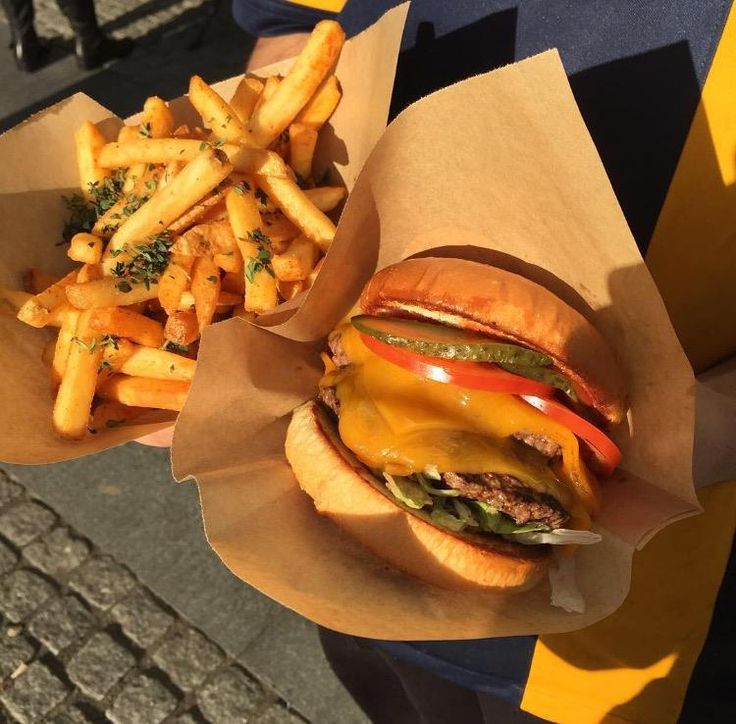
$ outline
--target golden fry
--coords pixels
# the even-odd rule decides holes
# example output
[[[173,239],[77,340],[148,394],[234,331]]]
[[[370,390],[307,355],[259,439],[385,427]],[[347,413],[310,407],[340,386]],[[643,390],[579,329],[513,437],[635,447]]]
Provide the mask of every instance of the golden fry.
[[[80,284],[98,279],[102,279],[103,275],[101,264],[84,264],[79,270],[76,277],[76,283]]]
[[[128,309],[118,307],[93,310],[95,311],[89,322],[91,328],[96,332],[102,335],[106,334],[115,337],[123,337],[143,346],[154,347],[162,347],[164,340],[163,327],[161,323],[144,315]]]
[[[79,309],[86,309],[125,306],[156,298],[158,294],[158,284],[152,283],[147,287],[143,284],[131,284],[116,277],[106,277],[82,283],[71,284],[66,289],[66,296],[70,304]]]
[[[224,153],[216,149],[210,149],[203,152],[192,161],[165,187],[157,190],[152,197],[121,225],[110,241],[103,257],[103,264],[109,270],[116,264],[111,251],[122,251],[126,244],[138,244],[144,241],[147,237],[165,230],[171,222],[183,215],[190,207],[199,201],[230,174],[232,167]]]
[[[153,379],[115,375],[101,385],[97,392],[102,399],[116,401],[129,406],[147,408],[155,408],[179,411],[183,408],[189,391],[190,383],[186,381]]]
[[[281,281],[288,282],[293,282],[306,279],[314,267],[318,256],[318,252],[314,244],[304,236],[300,236],[293,240],[286,251],[282,254],[274,255],[271,261],[276,278]]]
[[[70,309],[62,322],[59,333],[56,340],[51,368],[51,375],[52,385],[55,387],[59,385],[63,377],[66,367],[73,338],[75,337],[79,318],[81,311],[74,309]]]
[[[132,186],[128,191],[124,185],[123,193],[119,199],[97,219],[92,230],[93,234],[106,238],[110,238],[126,219],[145,203],[156,190],[159,185],[162,174],[160,167],[141,164],[142,168],[138,176],[131,176],[131,169],[126,176],[126,185],[129,178],[134,179]]]
[[[305,194],[314,205],[320,210],[324,212],[328,212],[336,208],[345,197],[347,193],[346,187],[332,186],[325,186],[305,190]]]
[[[178,264],[171,260],[166,269],[161,275],[159,281],[158,298],[163,308],[169,316],[173,314],[177,311],[181,300],[181,296],[184,291],[188,289],[190,282],[188,271]]]
[[[328,77],[319,89],[298,115],[295,122],[308,125],[317,130],[319,130],[330,117],[337,106],[341,98],[341,91],[339,83],[336,77],[333,75]]]
[[[187,346],[199,338],[199,326],[197,320],[196,314],[193,309],[185,311],[177,311],[168,317],[164,330],[166,340],[178,345]]]
[[[317,130],[305,124],[297,123],[292,123],[289,127],[289,148],[290,164],[295,172],[300,178],[305,180],[311,178],[312,174],[312,164],[318,136]]]
[[[223,293],[228,292],[243,297],[245,294],[245,283],[243,271],[242,267],[233,272],[226,272],[221,281],[221,288]],[[241,257],[241,265],[242,263],[242,255]]]
[[[326,251],[334,238],[336,228],[332,221],[321,211],[314,204],[292,179],[280,179],[258,176],[258,184],[275,204],[279,207],[285,216],[301,230],[303,234],[317,244],[322,251]]]
[[[270,98],[255,109],[248,124],[248,131],[253,144],[262,148],[268,147],[295,118],[315,93],[335,64],[345,39],[344,31],[336,21],[324,20],[317,23],[306,44],[294,63],[291,69]]]
[[[236,244],[232,249],[226,252],[214,254],[213,259],[215,264],[224,271],[230,273],[236,273],[243,270],[243,258]]]
[[[175,353],[159,349],[132,344],[122,359],[118,360],[109,346],[105,348],[103,359],[111,358],[111,366],[115,371],[129,376],[156,379],[183,380],[192,380],[196,367],[196,360],[187,358]]]
[[[152,96],[147,99],[144,104],[140,129],[139,134],[144,137],[151,138],[164,138],[172,135],[174,127],[174,120],[168,105],[160,98],[156,96]]]
[[[267,77],[264,83],[263,88],[251,114],[252,115],[263,103],[271,98],[276,90],[279,86],[282,80],[282,76],[275,75]]]
[[[80,315],[75,336],[72,339],[66,364],[53,409],[53,427],[61,437],[78,440],[86,435],[92,401],[95,393],[98,369],[102,354],[102,349],[95,334],[88,325],[93,311],[85,311]]]
[[[218,268],[210,257],[197,257],[192,267],[191,292],[194,298],[196,312],[200,333],[207,325],[211,324],[216,310],[218,297],[220,293],[220,278]]]
[[[278,280],[277,287],[280,295],[284,300],[289,301],[295,297],[306,288],[305,280],[288,281]]]
[[[19,310],[17,316],[19,320],[37,328],[47,326],[50,322],[51,312],[58,307],[66,302],[66,289],[75,282],[77,272],[73,271],[43,291],[27,300]]]
[[[175,253],[197,257],[202,256],[211,256],[226,253],[237,248],[235,238],[229,223],[227,219],[198,225],[193,227],[180,236],[172,246],[171,251]]]
[[[189,93],[189,100],[200,115],[205,123],[211,130],[214,137],[232,143],[248,143],[245,126],[234,109],[213,89],[199,75],[195,75],[190,78]]]
[[[256,105],[264,87],[264,83],[257,77],[250,75],[245,75],[239,83],[230,102],[230,105],[237,115],[241,122],[247,123]]]
[[[137,140],[139,139],[139,125],[123,125],[119,130],[117,138],[118,143],[125,143]]]
[[[244,261],[245,283],[245,311],[261,313],[278,306],[278,297],[275,279],[268,266],[270,251],[262,248],[256,240],[259,234],[263,233],[258,204],[252,192],[240,187],[240,189],[233,188],[226,194],[226,205],[231,226]]]
[[[81,190],[86,199],[91,198],[91,185],[101,183],[110,173],[98,165],[98,156],[101,150],[105,146],[106,140],[95,124],[87,120],[75,131],[75,138],[77,161]]]
[[[81,232],[72,237],[67,254],[73,260],[87,264],[95,265],[99,263],[102,255],[102,240],[93,234]]]
[[[221,312],[223,308],[235,306],[243,301],[243,295],[238,293],[225,291],[221,289],[216,301],[217,312]],[[194,294],[190,291],[186,291],[182,294],[179,306],[179,311],[188,311],[194,309],[196,305]]]

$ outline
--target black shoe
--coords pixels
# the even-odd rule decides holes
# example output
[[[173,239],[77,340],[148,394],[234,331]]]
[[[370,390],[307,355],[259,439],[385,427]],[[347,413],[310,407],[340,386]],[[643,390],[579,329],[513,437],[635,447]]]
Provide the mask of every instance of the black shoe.
[[[78,38],[75,45],[75,51],[78,65],[81,69],[90,70],[98,67],[110,61],[124,58],[133,50],[134,44],[132,40],[125,38],[120,40],[101,35],[89,41]]]
[[[20,38],[15,39],[11,44],[11,49],[13,53],[16,65],[18,69],[24,72],[33,72],[42,66],[49,53],[50,47],[48,43],[41,40],[33,31]]]

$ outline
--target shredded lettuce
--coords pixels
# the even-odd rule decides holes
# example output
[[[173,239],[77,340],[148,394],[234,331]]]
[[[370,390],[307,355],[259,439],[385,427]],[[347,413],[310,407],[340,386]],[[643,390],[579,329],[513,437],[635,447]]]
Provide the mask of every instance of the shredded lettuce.
[[[399,476],[392,476],[384,471],[383,476],[386,481],[387,488],[395,497],[409,507],[415,509],[420,509],[427,505],[432,505],[432,499],[422,486],[410,478]]]
[[[602,540],[600,535],[591,531],[583,530],[561,529],[554,529],[549,531],[539,532],[522,532],[513,536],[514,541],[525,544],[542,544],[585,545],[596,544]]]
[[[505,536],[516,542],[526,544],[567,544],[584,545],[598,543],[601,539],[600,535],[589,531],[562,529],[553,530],[541,523],[516,524],[512,518],[485,502],[461,498],[460,491],[449,488],[433,487],[426,477],[434,477],[432,467],[428,466],[424,474],[418,473],[410,477],[382,473],[388,489],[395,498],[410,508],[417,510],[424,509],[436,525],[455,532],[461,531],[468,527]]]
[[[536,523],[521,525],[516,524],[513,519],[498,510],[487,503],[480,501],[473,501],[473,506],[480,523],[480,527],[484,530],[498,534],[507,535],[514,535],[536,531],[549,531],[548,527],[542,524]]]
[[[441,475],[438,466],[434,465],[426,465],[424,471],[424,475],[432,480],[438,481],[441,480]]]
[[[423,474],[418,473],[414,476],[426,492],[432,495],[443,497],[456,497],[461,495],[460,491],[450,488],[443,489],[432,487]]]

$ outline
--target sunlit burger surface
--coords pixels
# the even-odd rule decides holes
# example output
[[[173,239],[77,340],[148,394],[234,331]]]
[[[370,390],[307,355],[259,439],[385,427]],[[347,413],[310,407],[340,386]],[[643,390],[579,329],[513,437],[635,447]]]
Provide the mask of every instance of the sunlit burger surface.
[[[597,542],[601,538],[590,530],[599,505],[598,479],[610,476],[622,456],[606,432],[625,418],[626,394],[622,374],[605,339],[583,316],[546,289],[522,277],[491,266],[455,259],[422,258],[402,262],[379,271],[362,291],[360,312],[331,333],[318,398],[294,411],[285,450],[300,485],[314,500],[317,507],[390,564],[429,582],[448,587],[479,586],[510,591],[528,588],[544,574],[554,544],[569,546]]]

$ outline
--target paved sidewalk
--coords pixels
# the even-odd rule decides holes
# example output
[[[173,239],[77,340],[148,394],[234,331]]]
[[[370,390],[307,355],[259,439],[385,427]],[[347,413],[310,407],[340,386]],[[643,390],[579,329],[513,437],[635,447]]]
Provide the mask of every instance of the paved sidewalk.
[[[0,473],[0,685],[0,720],[4,714],[19,722],[96,722],[108,719],[116,724],[143,722],[224,722],[251,721],[257,724],[298,724],[305,720],[287,706],[272,689],[258,681],[256,673],[246,671],[202,633],[165,605],[127,569],[64,523],[54,511],[29,496],[22,487]]]

